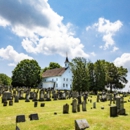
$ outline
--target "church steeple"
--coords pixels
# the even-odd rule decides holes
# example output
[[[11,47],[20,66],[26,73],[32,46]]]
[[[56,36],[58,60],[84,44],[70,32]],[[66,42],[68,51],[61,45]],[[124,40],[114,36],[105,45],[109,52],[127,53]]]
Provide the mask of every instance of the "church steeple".
[[[68,57],[66,52],[66,57],[65,64],[65,68],[69,67],[69,62]]]

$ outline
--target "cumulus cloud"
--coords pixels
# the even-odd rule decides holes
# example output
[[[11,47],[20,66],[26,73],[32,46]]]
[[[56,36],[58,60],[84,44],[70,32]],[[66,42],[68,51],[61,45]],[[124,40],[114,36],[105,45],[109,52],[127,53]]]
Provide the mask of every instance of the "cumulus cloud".
[[[114,64],[117,66],[122,66],[126,68],[130,71],[130,53],[126,53],[122,54],[119,58],[118,56],[114,61]]]
[[[83,51],[84,47],[79,38],[74,37],[73,25],[71,23],[63,24],[63,17],[54,12],[50,6],[47,0],[39,0],[35,1],[29,0],[24,0],[14,1],[8,0],[10,1],[0,1],[0,15],[4,20],[9,21],[12,32],[18,36],[23,38],[22,43],[21,43],[24,49],[29,53],[33,53],[37,54],[38,53],[42,53],[47,55],[58,54],[62,56],[65,56],[66,52],[68,53],[69,57],[73,58],[77,56],[88,57],[90,56]]]
[[[113,37],[119,30],[123,25],[121,21],[120,20],[114,21],[116,22],[111,22],[108,20],[104,18],[99,18],[98,22],[93,24],[94,25],[86,27],[86,31],[89,31],[91,29],[96,29],[96,31],[102,35],[102,39],[105,43],[105,45],[99,47],[105,50],[110,48],[111,47],[115,45],[115,41],[114,41]]]
[[[10,23],[6,20],[1,17],[0,18],[0,26],[5,27],[10,25]]]
[[[4,59],[12,61],[14,63],[10,63],[9,66],[14,66],[19,62],[22,60],[27,59],[33,59],[33,58],[25,54],[16,52],[12,46],[7,46],[5,49],[3,48],[0,49],[0,57]]]

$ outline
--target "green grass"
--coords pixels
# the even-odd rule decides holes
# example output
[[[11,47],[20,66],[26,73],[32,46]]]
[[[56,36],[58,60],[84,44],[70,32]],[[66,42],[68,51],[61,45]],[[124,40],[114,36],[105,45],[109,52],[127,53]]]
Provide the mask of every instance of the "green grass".
[[[0,103],[0,130],[15,130],[16,125],[15,120],[16,122],[16,116],[19,115],[25,115],[26,119],[26,122],[19,123],[17,124],[20,129],[21,130],[74,130],[75,126],[74,121],[77,119],[86,119],[88,122],[90,126],[87,130],[130,130],[130,102],[125,103],[124,106],[126,110],[127,116],[119,116],[114,118],[110,116],[110,110],[109,101],[96,103],[97,108],[95,109],[91,109],[93,103],[88,102],[87,105],[87,111],[85,112],[84,113],[80,107],[80,112],[74,113],[72,113],[72,106],[70,105],[72,101],[72,99],[66,99],[68,100],[47,101],[43,102],[45,103],[45,107],[40,107],[40,102],[38,102],[38,107],[34,108],[34,102],[31,101],[28,103],[23,100],[19,100],[19,103],[14,103],[13,106],[9,106],[3,107],[3,103]],[[62,113],[63,105],[65,104],[68,103],[69,105],[69,114],[64,114]],[[38,113],[39,119],[40,120],[36,120],[30,121],[30,120],[28,116],[34,113]],[[96,97],[94,96],[93,95],[92,100],[94,102],[96,101]],[[130,97],[130,96],[123,99],[127,102]],[[54,112],[58,113],[56,114],[58,115],[54,115]],[[104,109],[101,109],[102,106],[104,106]]]

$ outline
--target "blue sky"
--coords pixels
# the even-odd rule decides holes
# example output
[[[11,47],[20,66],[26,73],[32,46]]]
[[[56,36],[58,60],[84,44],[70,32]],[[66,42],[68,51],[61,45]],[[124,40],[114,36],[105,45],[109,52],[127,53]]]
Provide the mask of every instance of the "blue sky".
[[[107,61],[112,62],[117,66],[122,66],[128,69],[129,73],[130,71],[130,46],[129,48],[130,40],[130,7],[129,9],[130,1],[128,0],[111,0],[107,1],[103,0],[1,0],[0,3],[0,73],[4,73],[11,77],[12,71],[19,62],[24,59],[35,59],[39,64],[41,68],[48,66],[50,62],[56,62],[63,66],[64,66],[65,57],[67,52],[70,60],[73,58],[81,56],[94,62],[99,59],[104,59]],[[130,82],[130,73],[128,74],[128,79]],[[127,86],[128,87],[130,83],[128,83]]]

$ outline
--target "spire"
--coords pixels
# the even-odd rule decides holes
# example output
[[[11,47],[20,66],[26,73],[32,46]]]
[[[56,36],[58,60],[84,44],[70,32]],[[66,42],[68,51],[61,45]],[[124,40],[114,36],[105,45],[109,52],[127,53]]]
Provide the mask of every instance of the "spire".
[[[68,57],[67,51],[66,53],[66,58],[65,62],[69,62]]]
[[[69,67],[69,62],[67,53],[66,51],[66,55],[65,66],[66,68]]]

